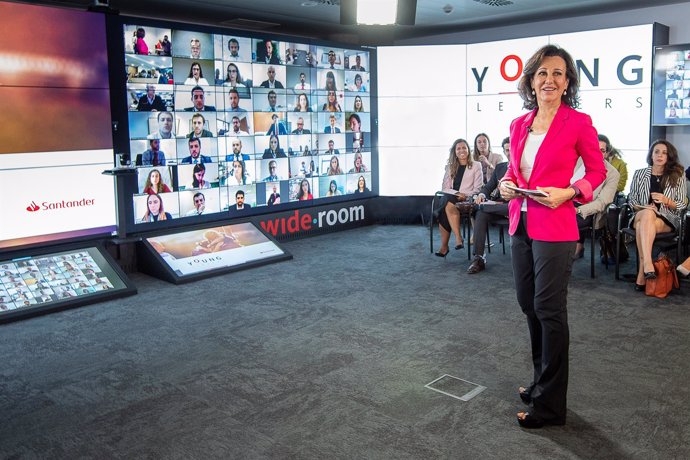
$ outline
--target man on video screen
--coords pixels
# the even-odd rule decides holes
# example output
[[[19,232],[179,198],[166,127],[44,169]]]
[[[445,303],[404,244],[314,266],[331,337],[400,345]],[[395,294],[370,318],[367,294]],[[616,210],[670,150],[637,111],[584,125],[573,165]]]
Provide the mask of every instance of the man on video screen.
[[[230,107],[229,107],[228,111],[235,112],[239,112],[243,113],[248,111],[247,110],[239,106],[240,99],[239,92],[235,88],[229,89],[228,95]]]
[[[194,208],[185,214],[188,216],[197,216],[203,214],[205,210],[205,198],[204,193],[198,192],[193,195]]]
[[[138,101],[137,108],[138,111],[162,111],[166,110],[165,104],[160,96],[155,94],[155,86],[152,84],[146,84],[146,94],[140,97]]]
[[[199,138],[202,137],[214,137],[211,131],[204,128],[206,120],[202,114],[196,113],[191,117],[192,131],[186,137],[190,138],[193,137]]]
[[[193,137],[188,140],[188,144],[190,155],[182,159],[181,162],[183,164],[191,164],[208,163],[212,163],[212,159],[209,157],[201,154],[201,139]]]
[[[192,59],[200,59],[201,57],[201,43],[199,39],[195,38],[193,38],[190,42],[190,55]]]
[[[232,131],[228,134],[236,136],[249,135],[249,133],[241,130],[241,121],[238,116],[233,116],[231,121],[232,127]]]
[[[248,154],[242,153],[242,144],[241,140],[237,138],[232,138],[231,143],[232,153],[226,155],[226,161],[243,161],[251,159]]]
[[[165,153],[160,150],[160,141],[157,139],[150,139],[149,142],[150,148],[143,152],[141,162],[141,166],[163,166],[166,164]]]
[[[297,121],[297,128],[292,131],[292,134],[299,134],[297,135],[306,134],[311,134],[311,131],[308,129],[304,129],[304,121],[303,117],[299,117]]]
[[[251,208],[251,205],[245,203],[245,194],[243,190],[237,190],[236,195],[235,193],[236,201],[235,205],[230,208],[231,210],[238,211],[243,211]]]
[[[148,139],[170,139],[175,137],[175,134],[173,130],[173,114],[167,111],[163,111],[158,113],[157,119],[158,123],[158,129],[156,132],[152,133],[147,136]]]
[[[262,82],[260,86],[264,88],[284,89],[283,85],[279,80],[275,80],[276,72],[274,66],[269,66],[267,71],[268,79]]]
[[[215,106],[209,106],[205,105],[205,94],[204,89],[200,86],[195,86],[191,91],[191,99],[193,103],[193,107],[188,107],[183,110],[186,111],[192,111],[196,112],[207,111],[216,111]]]
[[[310,89],[310,85],[306,80],[306,74],[302,71],[299,76],[300,81],[294,87],[294,89],[299,90],[308,90]]]
[[[228,50],[230,51],[230,55],[229,55],[227,60],[236,62],[240,60],[239,51],[240,47],[238,39],[232,38],[228,41]]]

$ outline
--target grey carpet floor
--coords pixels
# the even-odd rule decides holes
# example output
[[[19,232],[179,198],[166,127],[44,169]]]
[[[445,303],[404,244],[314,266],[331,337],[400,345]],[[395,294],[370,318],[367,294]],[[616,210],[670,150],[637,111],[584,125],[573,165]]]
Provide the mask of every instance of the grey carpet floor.
[[[617,280],[599,264],[597,279],[590,279],[587,259],[577,260],[568,293],[571,337],[568,425],[527,432],[516,425],[514,413],[523,408],[515,392],[518,385],[529,382],[531,374],[526,323],[516,303],[509,256],[495,248],[484,273],[466,276],[467,253],[455,250],[445,261],[428,253],[428,230],[420,226],[374,226],[285,243],[294,260],[177,286],[138,273],[133,276],[139,295],[0,326],[0,458],[144,458],[451,459],[597,459],[690,459],[690,310],[687,284],[663,301],[632,292],[632,284]],[[467,403],[424,387],[446,373],[487,387]]]

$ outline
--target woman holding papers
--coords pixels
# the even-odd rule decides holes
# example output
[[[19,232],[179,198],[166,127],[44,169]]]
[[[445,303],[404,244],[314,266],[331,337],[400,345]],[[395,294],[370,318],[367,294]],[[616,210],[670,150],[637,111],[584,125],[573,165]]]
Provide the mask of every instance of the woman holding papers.
[[[657,140],[651,146],[647,156],[648,167],[634,171],[628,201],[636,209],[632,224],[636,231],[636,241],[639,265],[635,289],[644,292],[647,279],[656,278],[652,256],[652,245],[657,233],[674,231],[679,228],[682,214],[686,206],[686,182],[683,176],[683,168],[678,162],[678,153],[676,148],[669,142],[665,140]]]
[[[463,139],[457,139],[450,149],[442,185],[443,191],[457,191],[455,195],[447,194],[441,202],[439,218],[439,228],[441,236],[441,247],[434,255],[445,258],[449,251],[449,243],[451,231],[455,236],[456,250],[462,249],[464,245],[460,230],[460,212],[455,203],[466,201],[471,196],[477,193],[483,184],[483,175],[481,163],[473,162],[468,142]]]
[[[518,302],[527,319],[532,351],[533,383],[518,389],[520,399],[530,407],[516,415],[518,423],[524,428],[539,428],[545,425],[564,425],[566,417],[566,400],[568,381],[569,330],[567,316],[567,290],[578,233],[573,198],[583,203],[591,201],[594,189],[604,181],[606,171],[596,132],[589,116],[574,109],[578,102],[578,74],[572,58],[565,50],[553,45],[546,45],[539,50],[527,61],[517,89],[524,102],[523,106],[532,111],[512,121],[510,131],[510,163],[500,186],[501,196],[509,202],[509,213],[513,270]],[[578,158],[583,160],[585,171],[582,178],[570,184]],[[528,195],[508,187],[545,191],[548,196]]]

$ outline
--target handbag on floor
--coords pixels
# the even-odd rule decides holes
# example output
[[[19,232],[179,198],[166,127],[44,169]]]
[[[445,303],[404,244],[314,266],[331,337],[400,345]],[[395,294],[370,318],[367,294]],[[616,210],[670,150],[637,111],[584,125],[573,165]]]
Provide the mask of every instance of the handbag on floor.
[[[679,283],[675,267],[670,258],[664,254],[660,254],[658,258],[654,262],[654,266],[656,275],[656,279],[648,279],[646,282],[645,292],[647,296],[653,296],[659,298],[665,298],[673,288],[679,289]]]

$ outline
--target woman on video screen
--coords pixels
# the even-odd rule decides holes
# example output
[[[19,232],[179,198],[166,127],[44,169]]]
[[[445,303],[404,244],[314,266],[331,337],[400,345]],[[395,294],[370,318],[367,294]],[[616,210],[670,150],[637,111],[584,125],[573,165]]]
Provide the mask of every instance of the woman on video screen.
[[[327,102],[323,104],[322,111],[335,112],[342,112],[341,107],[337,101],[336,95],[336,91],[328,91]]]
[[[203,163],[194,164],[193,173],[192,188],[199,189],[206,189],[211,188],[210,182],[204,179],[206,169]]]
[[[361,97],[359,96],[355,96],[353,106],[353,110],[356,112],[363,112],[364,110],[363,102]]]
[[[311,112],[312,110],[310,107],[308,98],[306,94],[304,93],[300,93],[297,99],[297,103],[295,107],[294,112]]]
[[[171,192],[170,188],[166,184],[161,181],[161,175],[159,170],[155,169],[150,171],[146,181],[143,193],[151,195],[152,194],[167,193]]]
[[[300,184],[299,193],[298,191],[297,199],[300,201],[305,200],[309,200],[313,199],[313,194],[311,193],[309,181],[307,179],[303,179]]]
[[[161,197],[157,194],[152,194],[147,197],[147,209],[144,215],[141,220],[143,222],[155,222],[161,220],[165,220],[172,219],[172,217],[169,213],[164,211],[163,201]]]
[[[327,197],[340,196],[341,194],[340,189],[339,191],[337,187],[337,183],[335,180],[331,180],[330,182],[328,191],[326,195]]]
[[[231,63],[227,65],[226,77],[223,83],[223,86],[238,87],[247,87],[245,85],[239,69],[235,63]]]
[[[185,80],[184,85],[199,86],[204,85],[208,86],[209,84],[207,80],[203,76],[203,72],[200,63],[195,61],[191,63],[189,74],[187,79]]]

